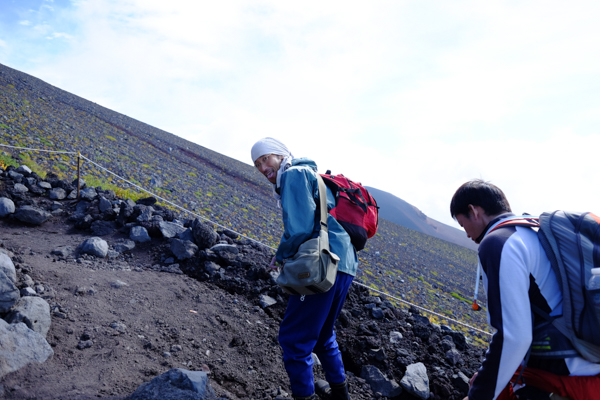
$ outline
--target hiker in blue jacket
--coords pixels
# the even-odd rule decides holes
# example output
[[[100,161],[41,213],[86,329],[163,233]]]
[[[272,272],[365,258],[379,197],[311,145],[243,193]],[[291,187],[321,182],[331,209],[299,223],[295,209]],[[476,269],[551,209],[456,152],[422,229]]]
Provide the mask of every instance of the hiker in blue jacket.
[[[338,273],[334,286],[328,292],[304,296],[290,294],[286,311],[279,330],[279,342],[283,351],[283,361],[290,380],[290,385],[294,399],[316,399],[312,353],[316,354],[322,364],[328,384],[317,385],[321,396],[336,400],[349,399],[347,382],[344,368],[334,329],[334,323],[342,309],[350,286],[357,271],[358,263],[357,255],[348,235],[339,223],[328,213],[328,222],[330,250],[339,256]],[[292,257],[302,243],[317,236],[320,228],[320,217],[316,207],[319,201],[318,185],[316,176],[317,166],[313,161],[306,158],[295,159],[285,145],[276,139],[267,137],[256,142],[252,148],[251,154],[255,167],[273,184],[274,196],[280,203],[282,209],[284,230],[282,238],[270,267],[274,267],[275,261],[282,265],[285,259]],[[335,200],[331,191],[327,187],[327,205],[329,210],[335,206]]]
[[[481,367],[472,379],[468,396],[465,400],[492,399],[534,399],[563,398],[554,393],[553,387],[562,386],[561,382],[570,380],[578,382],[576,386],[585,393],[596,393],[591,397],[570,392],[568,398],[572,399],[596,397],[600,378],[600,365],[587,361],[576,352],[568,339],[551,324],[532,311],[535,306],[551,316],[562,314],[563,298],[556,275],[535,231],[527,227],[507,226],[492,231],[492,227],[498,222],[513,216],[509,203],[504,194],[498,187],[482,180],[472,180],[459,187],[452,198],[450,208],[451,214],[472,240],[479,244],[478,255],[479,268],[483,271],[483,284],[488,297],[488,321],[495,331]],[[512,387],[508,384],[520,375],[517,371],[520,366],[526,367],[524,371],[525,385],[521,379]],[[535,375],[545,376],[541,386],[536,382]]]

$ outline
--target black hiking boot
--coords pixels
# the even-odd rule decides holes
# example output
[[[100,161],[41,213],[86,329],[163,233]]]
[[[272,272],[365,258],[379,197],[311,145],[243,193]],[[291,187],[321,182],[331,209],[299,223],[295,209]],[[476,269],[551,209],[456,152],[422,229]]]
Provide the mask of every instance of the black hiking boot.
[[[293,399],[296,400],[318,400],[316,394],[311,394],[313,395],[302,397],[300,397],[292,395]]]
[[[321,400],[350,400],[348,389],[347,379],[343,383],[331,384],[324,380],[319,380],[315,382],[315,390]]]

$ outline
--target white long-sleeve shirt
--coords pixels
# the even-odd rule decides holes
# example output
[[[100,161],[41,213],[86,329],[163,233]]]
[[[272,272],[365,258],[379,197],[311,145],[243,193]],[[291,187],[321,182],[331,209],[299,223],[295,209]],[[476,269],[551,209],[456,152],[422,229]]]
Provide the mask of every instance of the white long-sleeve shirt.
[[[482,241],[479,247],[478,259],[483,272],[483,283],[488,299],[488,321],[496,331],[489,346],[485,359],[469,392],[469,400],[496,399],[509,382],[515,372],[524,359],[532,343],[533,321],[531,302],[553,315],[560,315],[562,311],[562,294],[555,274],[534,230],[523,227],[503,227],[488,234]],[[566,365],[571,375],[595,375],[600,373],[600,364],[591,363],[580,357],[565,358]],[[490,223],[490,226],[500,219],[513,215],[505,214]]]

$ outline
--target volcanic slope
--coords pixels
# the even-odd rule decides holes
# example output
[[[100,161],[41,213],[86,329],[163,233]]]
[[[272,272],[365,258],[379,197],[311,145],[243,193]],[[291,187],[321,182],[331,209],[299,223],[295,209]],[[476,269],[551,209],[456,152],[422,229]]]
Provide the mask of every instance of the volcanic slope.
[[[271,195],[271,186],[253,167],[113,111],[52,86],[36,78],[0,64],[0,143],[17,146],[50,150],[78,152],[100,165],[154,193],[223,226],[275,248],[282,233],[281,214]],[[463,299],[471,298],[476,262],[475,252],[387,222],[382,221],[377,235],[359,255],[363,265],[358,280],[366,284],[447,316],[457,318],[481,329],[487,327],[483,313],[473,312]],[[45,171],[51,171],[61,176],[74,177],[77,169],[76,155],[47,153],[4,148],[6,152]],[[125,186],[121,181],[84,159],[81,169],[85,180]],[[482,291],[479,296],[485,305],[485,296]]]

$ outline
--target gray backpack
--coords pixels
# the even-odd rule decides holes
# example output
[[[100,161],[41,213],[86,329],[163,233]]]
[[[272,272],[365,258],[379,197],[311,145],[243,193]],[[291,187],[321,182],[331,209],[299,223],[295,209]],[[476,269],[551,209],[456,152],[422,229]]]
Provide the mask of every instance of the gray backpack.
[[[592,268],[600,268],[600,217],[588,212],[583,213],[560,211],[542,213],[540,217],[521,216],[506,219],[491,228],[489,232],[503,226],[519,226],[538,227],[538,237],[550,261],[562,289],[563,299],[563,315],[558,317],[552,317],[537,308],[533,311],[551,321],[556,328],[569,339],[579,354],[590,362],[600,363],[600,289],[590,290],[586,286],[590,279]]]

